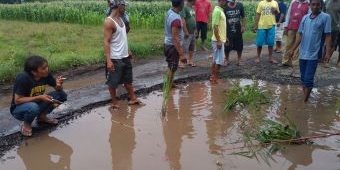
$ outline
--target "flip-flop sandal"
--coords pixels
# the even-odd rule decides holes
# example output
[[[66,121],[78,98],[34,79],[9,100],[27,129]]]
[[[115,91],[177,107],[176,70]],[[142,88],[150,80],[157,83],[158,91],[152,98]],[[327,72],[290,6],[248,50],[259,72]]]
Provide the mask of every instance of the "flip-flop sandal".
[[[277,64],[279,63],[275,60],[270,60],[269,62],[273,64]]]
[[[37,123],[42,124],[57,125],[59,123],[57,119],[52,118],[48,118],[45,120],[38,120]]]
[[[32,136],[32,129],[29,130],[25,128],[24,127],[22,124],[21,130],[22,131],[20,131],[22,135],[28,137]]]
[[[191,64],[189,64],[187,65],[191,67],[195,67],[197,66],[193,63],[189,63]]]
[[[134,105],[145,106],[145,104],[139,100],[138,99],[135,101],[130,101],[129,100],[128,105]]]
[[[278,53],[282,53],[284,51],[280,50],[278,50],[274,52]]]
[[[239,66],[244,66],[244,62],[241,61],[236,64]]]

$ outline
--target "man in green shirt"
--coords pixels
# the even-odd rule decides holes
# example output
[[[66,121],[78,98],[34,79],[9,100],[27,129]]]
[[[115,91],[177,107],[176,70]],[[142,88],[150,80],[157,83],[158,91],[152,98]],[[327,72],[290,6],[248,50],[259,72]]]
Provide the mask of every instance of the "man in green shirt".
[[[182,19],[184,35],[184,42],[182,46],[183,50],[186,54],[190,54],[188,56],[188,65],[194,67],[195,67],[195,64],[193,62],[193,56],[195,48],[195,38],[197,33],[196,28],[196,17],[195,12],[193,8],[196,2],[196,0],[188,0],[186,5],[182,10],[180,13],[180,15]],[[183,68],[184,67],[184,63],[180,61],[179,66]]]
[[[224,59],[225,55],[224,48],[228,41],[226,33],[227,29],[226,24],[226,16],[225,16],[223,8],[226,4],[226,0],[218,0],[218,4],[215,7],[213,11],[212,18],[212,25],[213,31],[212,40],[212,44],[214,56],[213,55],[212,73],[210,79],[213,84],[219,83],[218,82],[218,78],[220,66],[224,64]]]

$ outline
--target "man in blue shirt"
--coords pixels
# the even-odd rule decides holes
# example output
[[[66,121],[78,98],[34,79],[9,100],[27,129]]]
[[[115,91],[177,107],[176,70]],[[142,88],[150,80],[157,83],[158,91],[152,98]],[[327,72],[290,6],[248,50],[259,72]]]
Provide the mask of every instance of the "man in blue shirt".
[[[325,35],[326,49],[326,55],[325,60],[328,60],[331,56],[331,16],[321,11],[321,0],[311,0],[310,4],[312,13],[308,14],[304,16],[298,30],[299,35],[293,47],[293,49],[287,52],[289,57],[291,58],[295,49],[300,45],[300,67],[301,79],[303,87],[304,97],[304,101],[307,102],[311,92],[314,85],[314,76],[317,68],[318,60],[318,55],[320,48],[322,44],[321,42],[323,34]]]

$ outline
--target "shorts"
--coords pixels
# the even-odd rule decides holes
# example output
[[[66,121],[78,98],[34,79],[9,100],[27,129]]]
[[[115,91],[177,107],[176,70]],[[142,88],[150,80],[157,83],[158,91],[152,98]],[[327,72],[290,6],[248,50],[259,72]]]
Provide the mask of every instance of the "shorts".
[[[222,45],[221,49],[218,49],[217,46],[217,41],[213,41],[212,44],[214,56],[213,57],[213,62],[219,65],[223,65],[224,63],[225,53],[224,44],[226,43],[222,43]]]
[[[257,47],[262,47],[263,45],[274,46],[275,36],[275,26],[270,27],[272,28],[266,29],[259,29],[257,30],[256,43]]]
[[[173,70],[173,72],[177,70],[179,61],[179,54],[175,48],[175,46],[173,45],[168,45],[164,44],[164,54],[166,57],[166,62],[168,63],[168,67],[172,72]]]
[[[336,48],[340,46],[340,31],[338,31],[332,30],[331,34],[332,44],[332,48],[336,49]],[[340,50],[339,48],[338,50]]]
[[[132,83],[133,76],[132,71],[132,65],[130,60],[127,56],[126,58],[120,59],[111,59],[112,63],[113,62],[115,69],[114,71],[109,71],[108,77],[106,83],[109,87],[113,88],[117,88],[118,86],[119,85],[125,83]]]
[[[207,39],[208,24],[204,22],[199,21],[199,22],[196,23],[197,31],[197,35],[196,39],[197,38],[199,37],[199,33],[201,36],[202,41],[203,41]]]
[[[195,49],[195,42],[196,36],[195,38],[194,34],[189,34],[189,37],[186,39],[184,39],[184,42],[182,46],[183,51],[186,53],[189,51],[194,51]]]
[[[314,76],[317,68],[318,62],[318,60],[306,60],[300,59],[299,62],[300,67],[301,81],[303,86],[309,89],[312,89],[314,86]]]
[[[279,27],[276,26],[275,35],[275,41],[279,41],[282,42],[283,35],[284,29],[283,23],[282,25],[281,23]]]
[[[243,50],[243,40],[242,33],[240,36],[234,37],[228,37],[229,43],[229,44],[225,46],[225,53],[228,53],[232,51],[233,50],[237,51],[238,52],[242,52]]]

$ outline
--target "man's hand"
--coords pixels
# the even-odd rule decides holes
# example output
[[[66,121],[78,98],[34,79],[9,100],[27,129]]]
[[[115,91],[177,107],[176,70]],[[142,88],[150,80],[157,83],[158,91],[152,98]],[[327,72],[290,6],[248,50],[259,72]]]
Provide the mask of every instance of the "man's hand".
[[[187,63],[187,60],[184,55],[180,55],[179,58],[181,63],[185,63],[183,64]]]
[[[280,27],[281,23],[277,23],[277,27]]]
[[[255,33],[256,33],[257,29],[257,26],[254,25],[252,29],[252,32]]]
[[[228,46],[229,44],[229,39],[227,37],[226,40],[225,45]]]
[[[184,37],[186,40],[189,36],[189,33],[187,31],[184,35]]]
[[[39,96],[38,95],[38,99],[41,101],[43,101],[52,102],[52,97],[48,95],[44,94]]]
[[[286,27],[285,26],[283,34],[287,36],[288,36],[288,28]]]
[[[134,56],[132,52],[129,50],[128,53],[128,58],[131,60],[133,60]]]
[[[274,15],[278,12],[277,8],[273,7],[271,9],[272,14],[274,14]]]
[[[221,49],[222,47],[222,42],[221,41],[217,41],[217,49]]]
[[[244,33],[245,31],[245,29],[242,25],[241,29],[241,33]]]
[[[115,68],[113,62],[110,60],[111,61],[107,61],[107,70],[109,71],[113,71],[111,72],[115,71]]]
[[[61,88],[63,84],[63,80],[62,76],[58,76],[56,79],[56,86],[57,88]]]
[[[293,52],[294,51],[290,50],[286,52],[288,57],[289,57],[289,60],[291,60],[293,56]]]

